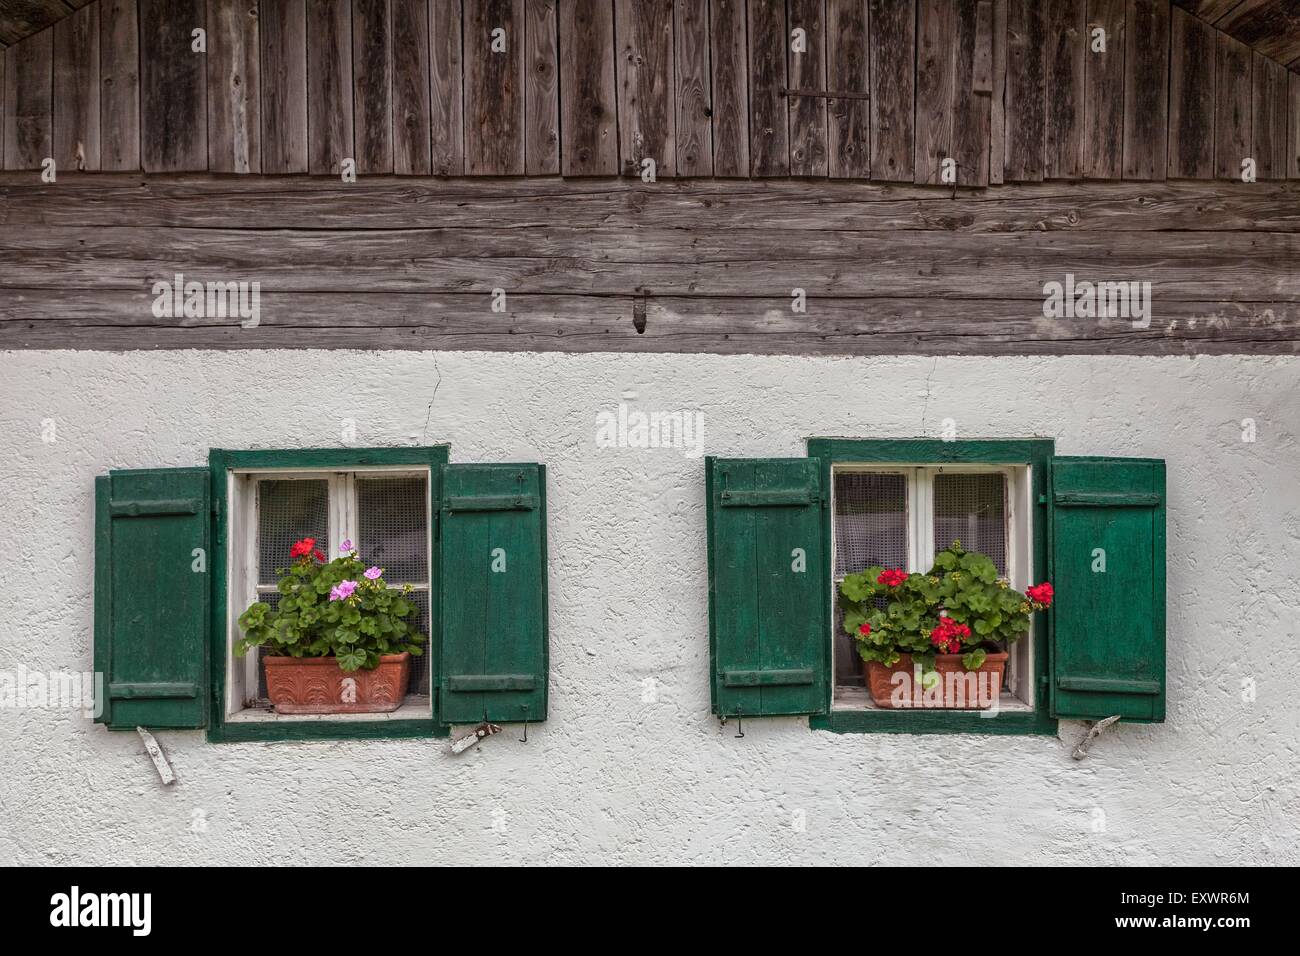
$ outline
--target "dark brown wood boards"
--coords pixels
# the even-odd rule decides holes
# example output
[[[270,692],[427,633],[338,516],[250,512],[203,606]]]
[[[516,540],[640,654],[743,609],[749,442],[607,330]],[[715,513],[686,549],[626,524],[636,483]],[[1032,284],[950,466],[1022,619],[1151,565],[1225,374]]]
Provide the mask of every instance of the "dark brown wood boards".
[[[91,5],[75,11],[53,26],[53,102],[59,104],[53,118],[53,150],[57,168],[61,170],[97,170],[101,167],[100,44],[99,6]]]
[[[203,0],[139,0],[139,23],[142,166],[146,172],[173,172],[206,170],[208,166],[207,131],[207,78],[205,53],[199,48],[195,30],[206,30],[206,5]]]
[[[47,157],[65,169],[338,175],[350,159],[359,175],[641,175],[654,160],[655,176],[865,179],[974,187],[1010,181],[1240,177],[1247,159],[1260,179],[1289,175],[1300,116],[1284,65],[1166,0],[609,0],[74,0],[67,16],[6,51],[0,108],[0,163],[33,170]],[[1257,4],[1243,4],[1215,15],[1265,44]]]
[[[259,0],[259,28],[262,48],[260,77],[262,134],[261,139],[262,171],[268,174],[302,173],[308,170],[307,132],[308,128],[307,84],[306,0]]]
[[[1168,176],[1179,178],[1212,178],[1214,174],[1214,143],[1216,32],[1210,25],[1178,7],[1172,11],[1171,31]]]
[[[561,93],[562,169],[565,176],[615,175],[618,170],[618,156],[614,56],[615,40],[611,0],[573,0],[560,6],[560,35],[565,38],[565,54],[561,60]]]

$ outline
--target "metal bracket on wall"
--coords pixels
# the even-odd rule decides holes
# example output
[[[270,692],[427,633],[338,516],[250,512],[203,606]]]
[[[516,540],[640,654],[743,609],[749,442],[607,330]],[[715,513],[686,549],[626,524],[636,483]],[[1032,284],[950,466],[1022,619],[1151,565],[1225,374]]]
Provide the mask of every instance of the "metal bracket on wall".
[[[485,720],[470,733],[454,741],[451,746],[451,751],[454,756],[462,753],[491,736],[502,732],[502,727]]]
[[[1081,760],[1088,756],[1090,745],[1097,738],[1107,729],[1121,719],[1119,714],[1099,720],[1091,726],[1085,736],[1080,741],[1072,753],[1072,757],[1076,760]]]
[[[161,747],[151,733],[143,727],[137,726],[137,731],[144,743],[146,750],[153,762],[163,785],[168,786],[175,782],[176,777]]]

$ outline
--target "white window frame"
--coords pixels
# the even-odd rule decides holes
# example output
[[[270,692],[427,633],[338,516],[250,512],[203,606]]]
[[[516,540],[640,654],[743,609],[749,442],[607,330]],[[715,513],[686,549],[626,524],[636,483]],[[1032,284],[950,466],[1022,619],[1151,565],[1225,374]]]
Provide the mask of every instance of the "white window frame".
[[[250,695],[258,687],[258,655],[251,651],[242,658],[235,655],[235,645],[242,635],[237,620],[245,609],[262,595],[276,590],[275,586],[258,584],[259,480],[327,480],[329,497],[327,546],[316,545],[331,560],[338,555],[342,541],[358,541],[360,517],[356,494],[356,481],[373,478],[424,478],[427,499],[432,475],[429,467],[399,465],[391,466],[367,466],[343,470],[335,468],[303,469],[265,468],[231,469],[227,476],[227,499],[230,509],[230,539],[227,546],[228,587],[227,591],[226,680],[225,719],[239,721],[331,720],[352,721],[399,719],[432,716],[432,693],[427,700],[417,698],[388,714],[279,715],[259,707]],[[424,583],[411,585],[414,592],[430,592],[433,575],[433,550],[432,515],[427,513],[433,502],[426,505],[426,566]],[[415,659],[415,666],[429,667],[428,652]]]
[[[934,478],[942,474],[1000,474],[1004,476],[1007,531],[1006,575],[1011,587],[1022,592],[1031,584],[1033,552],[1032,466],[1022,464],[902,463],[834,462],[831,467],[831,569],[832,583],[830,627],[833,708],[841,698],[839,682],[835,678],[834,641],[843,637],[835,632],[835,602],[843,578],[833,566],[839,530],[836,523],[835,476],[849,473],[901,474],[906,476],[906,517],[908,532],[908,573],[930,571],[936,554],[934,535]],[[1011,646],[1006,682],[1000,707],[1004,710],[1032,711],[1036,705],[1034,682],[1034,634],[1031,620],[1031,631]],[[840,705],[852,709],[860,709],[863,702],[856,697]],[[903,712],[885,709],[889,713]]]

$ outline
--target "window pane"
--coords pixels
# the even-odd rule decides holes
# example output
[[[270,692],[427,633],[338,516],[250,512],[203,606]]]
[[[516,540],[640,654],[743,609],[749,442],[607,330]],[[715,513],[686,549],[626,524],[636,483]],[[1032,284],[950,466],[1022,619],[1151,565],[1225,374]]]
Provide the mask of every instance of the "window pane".
[[[328,515],[329,497],[327,480],[282,480],[258,481],[258,583],[272,585],[277,582],[276,569],[288,567],[292,562],[289,550],[295,541],[306,537],[316,538],[317,547],[329,557]]]
[[[837,473],[834,480],[835,508],[835,575],[840,577],[874,566],[906,569],[908,564],[907,491],[906,476],[899,474]]]
[[[934,481],[934,544],[936,552],[951,546],[954,540],[959,540],[966,551],[982,553],[991,559],[1002,576],[1007,574],[1006,559],[1007,541],[1005,477],[1000,474],[938,474]]]
[[[357,479],[357,488],[359,541],[354,542],[364,563],[381,567],[388,583],[427,583],[429,578],[427,550],[428,533],[426,481],[424,477],[403,478]]]

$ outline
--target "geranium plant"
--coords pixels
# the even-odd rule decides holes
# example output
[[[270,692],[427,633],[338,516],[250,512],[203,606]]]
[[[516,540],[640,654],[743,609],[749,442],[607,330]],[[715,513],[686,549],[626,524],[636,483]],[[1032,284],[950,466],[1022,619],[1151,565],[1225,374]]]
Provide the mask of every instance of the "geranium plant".
[[[280,599],[277,609],[262,601],[254,602],[238,619],[244,636],[235,647],[240,657],[253,647],[270,645],[277,655],[298,658],[334,657],[342,671],[374,670],[383,655],[408,653],[420,655],[427,636],[415,630],[408,620],[417,613],[409,584],[400,591],[388,589],[379,567],[366,567],[349,541],[343,543],[342,555],[326,563],[313,538],[304,538],[291,546],[292,565],[277,570]]]
[[[1022,595],[999,577],[993,561],[985,555],[963,550],[958,540],[936,555],[933,568],[925,575],[876,566],[846,577],[840,587],[845,629],[855,640],[861,658],[892,667],[906,652],[928,672],[934,670],[937,654],[962,654],[962,665],[968,670],[979,669],[990,650],[1004,649],[1022,637],[1029,630],[1030,612],[1050,607],[1053,595],[1050,583],[1037,584]]]

